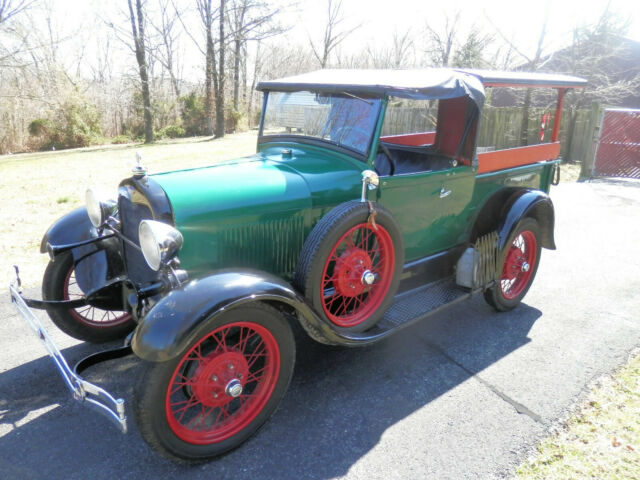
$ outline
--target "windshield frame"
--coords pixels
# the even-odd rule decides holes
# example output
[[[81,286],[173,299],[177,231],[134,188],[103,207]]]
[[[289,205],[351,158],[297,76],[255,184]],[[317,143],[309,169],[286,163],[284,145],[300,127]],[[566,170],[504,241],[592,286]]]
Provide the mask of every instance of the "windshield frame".
[[[376,141],[376,133],[379,127],[380,121],[380,115],[383,110],[384,100],[384,96],[373,95],[370,93],[361,93],[351,90],[342,92],[326,91],[316,89],[312,90],[306,89],[295,90],[297,91],[274,90],[265,90],[264,94],[258,134],[258,145],[276,142],[291,142],[307,144],[332,149],[356,158],[365,163],[367,162],[371,153],[372,147]],[[269,95],[271,93],[295,93],[296,91],[324,95],[341,96],[353,98],[357,102],[366,102],[373,101],[377,103],[377,107],[371,112],[374,119],[371,129],[368,143],[364,152],[358,150],[347,145],[316,136],[283,133],[273,134],[264,134],[264,125]]]

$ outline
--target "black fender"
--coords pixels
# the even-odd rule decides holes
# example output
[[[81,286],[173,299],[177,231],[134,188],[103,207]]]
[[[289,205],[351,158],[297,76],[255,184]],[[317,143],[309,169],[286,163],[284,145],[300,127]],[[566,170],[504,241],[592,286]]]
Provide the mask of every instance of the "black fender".
[[[515,192],[508,198],[504,206],[503,211],[502,220],[498,229],[499,247],[499,251],[502,251],[511,236],[523,218],[533,218],[539,223],[541,236],[540,241],[542,247],[553,250],[556,249],[554,234],[554,230],[555,216],[553,204],[549,196],[544,191],[529,189],[523,189]]]
[[[315,316],[305,301],[288,283],[272,274],[256,270],[245,269],[241,270],[221,270],[213,274],[190,281],[181,287],[173,290],[157,302],[140,322],[133,335],[131,345],[135,354],[145,360],[155,362],[167,361],[177,356],[188,344],[206,333],[209,321],[233,308],[249,302],[264,301],[288,305],[305,316]]]
[[[113,287],[113,281],[124,277],[125,271],[120,240],[115,237],[102,237],[90,221],[85,207],[80,207],[65,215],[51,225],[43,237],[40,249],[41,253],[48,253],[54,262],[59,251],[70,251],[74,259],[75,276],[79,286],[85,293],[90,294],[109,284]],[[79,243],[84,244],[70,248],[66,247]]]

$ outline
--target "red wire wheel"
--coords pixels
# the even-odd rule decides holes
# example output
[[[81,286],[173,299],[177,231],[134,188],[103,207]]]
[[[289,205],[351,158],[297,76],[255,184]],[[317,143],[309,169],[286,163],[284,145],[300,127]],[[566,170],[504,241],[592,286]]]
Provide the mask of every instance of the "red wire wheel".
[[[136,326],[135,322],[129,313],[124,311],[105,310],[91,305],[87,305],[74,309],[63,310],[65,309],[52,308],[47,311],[53,322],[63,331],[74,338],[95,343],[105,342],[124,338]],[[82,298],[86,295],[81,289],[76,281],[74,259],[69,251],[59,255],[49,263],[45,271],[42,286],[43,299],[56,301]],[[117,305],[120,298],[114,298],[114,305]]]
[[[503,296],[507,299],[511,300],[517,298],[529,284],[533,271],[533,267],[536,263],[538,250],[536,238],[533,232],[528,230],[523,230],[514,239],[507,252],[500,281],[500,289]]]
[[[330,211],[316,224],[304,244],[294,275],[294,285],[301,290],[320,316],[337,331],[347,329],[349,333],[365,331],[379,321],[392,301],[399,284],[400,274],[404,264],[404,249],[400,228],[392,214],[379,203],[351,201],[339,205]]]
[[[151,447],[172,460],[202,460],[212,458],[239,446],[260,428],[276,410],[291,380],[295,358],[295,342],[289,323],[281,312],[261,301],[232,308],[202,322],[196,338],[179,349],[179,353],[168,361],[144,362],[134,397],[134,411],[141,434]],[[197,309],[191,313],[187,307],[174,321],[190,322],[189,315],[198,315]]]
[[[328,319],[337,326],[347,328],[359,325],[368,319],[370,315],[378,309],[385,298],[392,280],[395,266],[395,255],[391,236],[383,226],[370,223],[361,223],[352,227],[341,236],[331,251],[325,263],[322,276],[321,293],[323,310]]]
[[[68,310],[69,314],[78,322],[94,328],[108,328],[118,326],[126,323],[131,320],[131,316],[128,312],[121,311],[103,310],[90,305]],[[76,281],[73,265],[72,265],[65,277],[63,285],[63,291],[62,300],[74,300],[85,296]]]
[[[506,311],[515,308],[526,294],[535,277],[540,260],[541,248],[539,241],[539,226],[536,220],[531,218],[524,218],[502,252],[503,263],[501,269],[497,273],[497,280],[494,285],[484,292],[485,300],[498,311]]]
[[[236,435],[247,427],[263,409],[274,391],[280,371],[280,353],[278,345],[272,333],[262,325],[250,322],[236,322],[219,327],[197,341],[182,358],[171,377],[165,398],[165,411],[170,429],[178,438],[193,444],[209,444],[224,441]]]

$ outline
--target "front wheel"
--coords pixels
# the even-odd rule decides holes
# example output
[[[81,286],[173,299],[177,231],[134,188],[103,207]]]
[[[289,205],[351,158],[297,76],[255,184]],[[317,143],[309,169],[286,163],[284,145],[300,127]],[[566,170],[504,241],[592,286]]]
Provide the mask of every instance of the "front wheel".
[[[293,371],[295,352],[294,338],[289,324],[279,312],[266,304],[258,303],[239,307],[210,320],[206,329],[177,356],[167,362],[146,364],[136,391],[135,412],[141,433],[150,446],[166,457],[175,460],[197,461],[212,458],[239,446],[261,427],[275,411],[288,387]]]
[[[541,247],[539,243],[539,227],[537,221],[531,218],[526,218],[520,224],[510,239],[501,255],[502,261],[502,268],[498,275],[498,279],[495,285],[484,292],[485,300],[498,311],[507,311],[516,307],[527,293],[535,277],[538,268],[541,252]]]
[[[56,308],[52,308],[47,311],[52,321],[65,333],[77,339],[94,343],[99,343],[124,338],[135,326],[135,322],[127,311],[119,311],[103,310],[91,305],[86,305],[78,308],[65,310]],[[49,262],[43,278],[42,293],[44,300],[74,300],[84,297],[84,293],[79,287],[75,277],[74,259],[70,252],[65,252]]]

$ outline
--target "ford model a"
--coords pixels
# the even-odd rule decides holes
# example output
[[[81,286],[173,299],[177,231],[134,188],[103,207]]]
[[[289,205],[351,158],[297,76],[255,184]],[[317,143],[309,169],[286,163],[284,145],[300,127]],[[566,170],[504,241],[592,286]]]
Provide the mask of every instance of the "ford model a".
[[[256,155],[203,168],[148,175],[140,164],[120,185],[116,199],[100,199],[89,189],[86,207],[71,212],[52,225],[43,238],[41,251],[51,257],[42,282],[43,301],[21,297],[18,277],[9,289],[17,308],[41,338],[76,398],[104,413],[126,432],[125,402],[82,378],[79,371],[99,360],[133,352],[145,363],[135,394],[135,416],[142,434],[151,446],[170,458],[195,460],[213,457],[240,445],[270,417],[287,389],[293,370],[296,347],[289,322],[298,322],[313,339],[328,344],[354,346],[371,344],[446,307],[481,293],[498,312],[514,308],[529,290],[539,264],[541,247],[554,249],[554,211],[548,192],[559,162],[558,130],[565,91],[584,86],[584,80],[568,76],[444,69],[415,71],[321,71],[259,84],[265,95]],[[496,151],[491,145],[476,145],[486,87],[554,87],[559,93],[550,143]],[[29,307],[46,309],[53,322],[72,337],[92,342],[125,339],[125,347],[93,355],[71,370]],[[393,119],[403,111],[411,113],[403,123]]]

